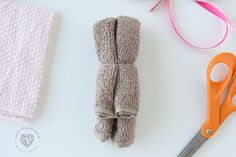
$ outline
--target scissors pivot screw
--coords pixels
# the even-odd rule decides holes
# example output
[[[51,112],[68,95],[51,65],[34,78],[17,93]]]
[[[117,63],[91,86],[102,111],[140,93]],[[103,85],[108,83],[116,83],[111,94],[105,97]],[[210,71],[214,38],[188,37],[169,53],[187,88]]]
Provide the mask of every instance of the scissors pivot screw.
[[[206,132],[208,135],[212,133],[212,130],[211,129],[207,129]]]

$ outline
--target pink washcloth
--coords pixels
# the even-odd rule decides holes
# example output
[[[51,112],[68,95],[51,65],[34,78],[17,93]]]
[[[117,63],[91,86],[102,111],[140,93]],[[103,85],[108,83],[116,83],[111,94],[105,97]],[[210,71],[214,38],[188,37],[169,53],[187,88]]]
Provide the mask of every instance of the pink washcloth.
[[[44,63],[49,41],[49,36],[53,21],[54,13],[46,9],[32,7],[30,6],[15,4],[9,2],[5,0],[0,0],[0,117],[19,122],[24,122],[32,119],[37,103],[40,85],[42,78]]]

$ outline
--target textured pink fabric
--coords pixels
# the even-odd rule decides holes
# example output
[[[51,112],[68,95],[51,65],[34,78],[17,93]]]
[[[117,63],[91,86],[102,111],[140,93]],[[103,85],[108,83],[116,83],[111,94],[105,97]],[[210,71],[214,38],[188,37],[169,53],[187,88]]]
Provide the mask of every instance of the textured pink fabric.
[[[32,7],[30,6],[15,4],[9,2],[5,0],[0,0],[0,117],[19,122],[24,122],[32,119],[34,111],[35,111],[43,72],[44,63],[49,41],[49,36],[53,21],[54,14],[50,11],[46,9]]]

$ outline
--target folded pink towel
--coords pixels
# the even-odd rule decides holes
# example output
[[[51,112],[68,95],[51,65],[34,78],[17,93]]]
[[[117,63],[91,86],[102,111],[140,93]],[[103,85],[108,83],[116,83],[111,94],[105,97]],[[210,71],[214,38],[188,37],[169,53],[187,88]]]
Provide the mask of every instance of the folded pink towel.
[[[49,36],[53,21],[54,14],[50,11],[46,9],[32,7],[30,6],[15,4],[9,2],[5,0],[0,0],[0,117],[19,122],[24,122],[31,119],[36,108],[39,90],[42,78],[44,63],[49,41]]]

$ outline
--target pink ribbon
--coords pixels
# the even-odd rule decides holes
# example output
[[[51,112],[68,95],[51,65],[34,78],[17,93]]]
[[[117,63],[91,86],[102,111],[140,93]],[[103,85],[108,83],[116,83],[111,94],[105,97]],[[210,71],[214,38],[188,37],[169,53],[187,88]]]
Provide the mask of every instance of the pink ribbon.
[[[225,14],[222,10],[215,5],[205,0],[194,0],[196,3],[219,18],[225,23],[225,28],[226,26],[225,32],[221,39],[215,44],[211,46],[207,47],[203,47],[197,46],[191,43],[187,40],[185,38],[178,30],[174,20],[171,8],[172,6],[172,0],[167,0],[168,2],[168,12],[170,21],[173,28],[176,33],[182,40],[183,41],[188,45],[195,48],[202,49],[209,49],[214,48],[220,45],[224,42],[228,35],[229,29],[230,26],[233,32],[235,28],[235,26],[231,19],[227,16]],[[161,1],[162,0],[158,0],[152,8],[151,6],[150,12],[151,12],[158,6]]]

